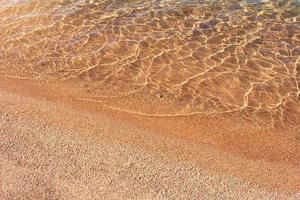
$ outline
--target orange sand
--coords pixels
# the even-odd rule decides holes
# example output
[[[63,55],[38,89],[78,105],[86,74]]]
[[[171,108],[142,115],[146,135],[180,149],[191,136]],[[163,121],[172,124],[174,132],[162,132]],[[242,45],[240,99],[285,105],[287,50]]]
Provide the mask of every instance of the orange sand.
[[[79,197],[87,199],[100,198],[104,199],[111,198],[125,199],[182,198],[243,198],[268,199],[273,198],[298,199],[300,190],[299,139],[293,130],[273,129],[264,130],[232,116],[198,117],[189,116],[183,117],[148,117],[109,109],[98,103],[75,101],[79,92],[67,85],[47,84],[40,85],[33,81],[10,78],[2,78],[0,82],[1,130],[1,195],[3,199],[18,198],[66,198]]]
[[[86,0],[30,0],[22,1],[0,0],[0,199],[300,199],[300,57],[299,2],[292,0],[283,1],[173,0]]]

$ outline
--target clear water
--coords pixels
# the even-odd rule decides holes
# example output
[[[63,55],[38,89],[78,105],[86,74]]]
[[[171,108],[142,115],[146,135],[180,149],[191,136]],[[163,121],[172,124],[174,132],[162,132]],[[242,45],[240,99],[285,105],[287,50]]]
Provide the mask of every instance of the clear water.
[[[104,98],[109,104],[113,99],[128,98],[140,94],[149,99],[156,99],[175,108],[169,111],[161,111],[161,115],[175,115],[233,113],[238,111],[243,117],[256,121],[262,121],[298,124],[300,111],[300,2],[296,0],[280,0],[276,1],[266,0],[225,1],[185,0],[74,0],[0,0],[0,73],[20,73],[33,79],[62,81],[73,80],[79,83],[85,91],[98,99]],[[152,110],[139,108],[138,112],[152,115]]]

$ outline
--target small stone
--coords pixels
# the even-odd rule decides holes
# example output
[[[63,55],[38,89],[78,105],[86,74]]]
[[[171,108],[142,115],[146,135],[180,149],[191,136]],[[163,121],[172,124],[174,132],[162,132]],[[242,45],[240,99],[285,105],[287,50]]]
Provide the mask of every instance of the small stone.
[[[163,98],[163,95],[159,93],[157,95],[158,98]]]

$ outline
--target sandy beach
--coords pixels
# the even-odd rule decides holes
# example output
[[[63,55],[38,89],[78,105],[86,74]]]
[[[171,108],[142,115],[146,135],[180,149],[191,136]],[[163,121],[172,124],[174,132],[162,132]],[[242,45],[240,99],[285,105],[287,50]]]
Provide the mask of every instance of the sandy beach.
[[[0,194],[2,199],[299,199],[300,186],[299,147],[299,138],[274,132],[271,138],[267,136],[271,133],[253,132],[253,127],[234,123],[227,116],[227,120],[214,118],[200,121],[206,129],[199,125],[192,127],[187,132],[179,128],[181,120],[185,125],[187,120],[193,121],[193,117],[183,118],[162,118],[137,116],[130,113],[115,111],[96,104],[74,101],[71,92],[67,93],[64,87],[50,84],[41,85],[34,81],[3,77],[0,82],[1,94],[1,190]],[[220,131],[211,124],[213,120],[223,120],[224,127],[230,126],[231,133],[219,124]],[[248,131],[252,132],[255,136],[245,136]]]
[[[0,0],[0,200],[100,199],[263,199],[300,199],[300,3],[296,0],[243,0],[239,1],[219,0],[88,0]]]

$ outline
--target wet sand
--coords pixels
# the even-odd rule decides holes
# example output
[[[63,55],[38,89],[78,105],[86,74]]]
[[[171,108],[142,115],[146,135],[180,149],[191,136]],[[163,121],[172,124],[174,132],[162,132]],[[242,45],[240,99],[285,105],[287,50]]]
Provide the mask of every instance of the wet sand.
[[[255,0],[251,1],[220,1],[176,0],[153,1],[137,0],[131,1],[105,0],[85,1],[78,0],[66,1],[49,0],[0,1],[0,199],[300,199],[300,37],[300,3],[294,0],[282,1]]]
[[[112,110],[96,103],[76,101],[71,87],[49,83],[44,85],[33,81],[2,77],[0,82],[1,96],[1,198],[10,199],[115,199],[212,199],[220,198],[249,199],[299,199],[300,186],[299,147],[299,138],[287,133],[275,131],[265,133],[255,126],[241,123],[239,119],[222,118],[218,117],[201,119],[190,117],[163,118],[140,116],[135,114]],[[184,125],[188,126],[196,122],[200,123],[191,127],[186,131]]]

